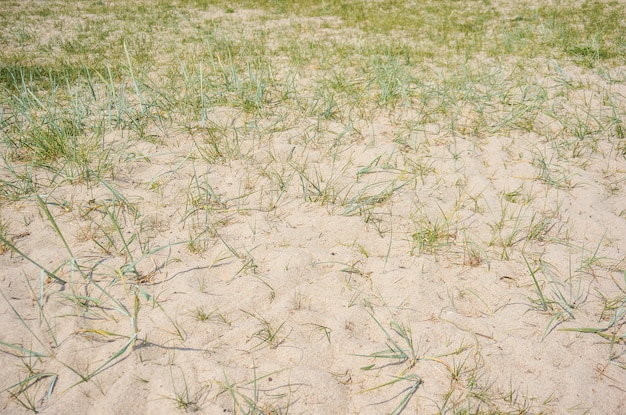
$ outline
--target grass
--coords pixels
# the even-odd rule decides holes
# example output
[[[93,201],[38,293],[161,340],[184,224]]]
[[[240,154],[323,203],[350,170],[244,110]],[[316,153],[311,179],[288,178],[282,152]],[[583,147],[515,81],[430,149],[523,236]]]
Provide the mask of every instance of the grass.
[[[252,347],[255,349],[262,345],[266,345],[271,349],[275,349],[286,341],[288,334],[283,334],[281,331],[285,325],[285,321],[279,324],[273,324],[261,316],[248,312],[243,312],[256,320],[259,328],[252,334],[252,337],[258,339],[259,343]]]
[[[410,386],[407,387],[401,396],[400,401],[391,413],[396,414],[401,413],[406,407],[411,399],[423,382],[423,380],[417,373],[410,373],[418,361],[426,358],[418,355],[413,343],[411,329],[403,326],[394,321],[390,323],[391,330],[402,340],[403,345],[399,344],[390,333],[374,316],[370,314],[373,319],[385,335],[387,344],[387,350],[375,352],[367,356],[375,360],[386,359],[391,362],[392,366],[399,365],[404,367],[397,375],[393,375],[391,380],[380,385],[365,390],[365,392],[388,387],[400,382],[408,382]],[[370,365],[362,367],[362,370],[374,370],[377,366],[375,363]]]
[[[283,387],[279,387],[280,391],[272,390],[267,390],[260,386],[262,380],[267,380],[271,382],[272,378],[278,372],[274,372],[263,375],[257,375],[257,367],[253,367],[253,379],[239,383],[233,382],[224,374],[224,380],[218,383],[220,390],[219,395],[226,394],[232,406],[231,410],[235,413],[248,414],[279,414],[288,413],[289,409],[289,394],[288,390],[289,386]],[[282,389],[288,389],[284,393]]]
[[[8,369],[0,388],[6,410],[37,413],[83,399],[106,404],[112,376],[134,372],[152,386],[144,369],[172,379],[173,392],[165,398],[181,411],[232,411],[236,413],[291,413],[328,402],[316,380],[301,380],[303,367],[348,374],[336,394],[346,407],[325,407],[318,412],[363,412],[374,407],[384,413],[556,413],[590,404],[583,395],[578,402],[553,379],[571,375],[565,366],[542,379],[557,392],[512,385],[514,367],[498,366],[492,338],[511,356],[522,350],[506,344],[507,335],[542,342],[565,355],[562,344],[574,345],[610,379],[620,379],[626,366],[623,329],[626,292],[622,243],[626,162],[624,74],[626,6],[620,0],[498,5],[488,1],[205,1],[80,2],[6,1],[0,18],[0,156],[0,262],[5,275],[0,285],[3,302],[0,364]],[[412,337],[417,334],[442,346],[424,350]],[[274,388],[269,379],[285,371],[291,375]],[[390,311],[390,322],[375,313],[373,303]],[[143,383],[125,385],[151,397]],[[462,316],[458,321],[444,313],[449,309]],[[378,335],[384,347],[373,351]]]

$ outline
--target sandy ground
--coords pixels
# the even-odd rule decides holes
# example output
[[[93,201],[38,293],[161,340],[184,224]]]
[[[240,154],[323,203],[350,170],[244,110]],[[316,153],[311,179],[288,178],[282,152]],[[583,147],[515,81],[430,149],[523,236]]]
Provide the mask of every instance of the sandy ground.
[[[625,158],[601,139],[598,151],[577,158],[560,152],[548,139],[532,132],[514,131],[470,139],[429,125],[402,142],[401,125],[415,115],[404,109],[369,120],[356,120],[347,134],[345,124],[311,118],[292,120],[256,139],[264,126],[237,109],[215,109],[211,120],[238,132],[245,157],[207,162],[200,157],[193,136],[174,130],[151,143],[134,139],[127,130],[108,133],[103,143],[126,154],[112,178],[93,184],[63,180],[38,198],[2,202],[2,217],[22,255],[7,249],[0,257],[0,328],[1,412],[27,414],[28,398],[45,414],[100,414],[245,413],[253,406],[259,414],[388,414],[410,395],[404,413],[497,413],[626,414],[624,322],[626,226]],[[398,327],[410,329],[414,353],[408,361],[373,355],[397,344],[408,350]],[[42,377],[15,400],[16,384],[36,372]],[[137,275],[118,271],[130,261],[121,238],[126,239],[137,266]],[[597,76],[592,82],[624,99],[624,84],[609,85]],[[36,170],[33,180],[44,188],[53,178],[51,172]],[[137,342],[128,346],[137,300]],[[50,213],[76,259],[75,264],[44,208]],[[544,307],[529,270],[533,270],[548,304]],[[117,235],[107,212],[114,212],[123,232]],[[56,271],[63,284],[44,275],[39,267]],[[321,193],[303,177],[317,178]],[[607,328],[599,334],[573,329]],[[394,188],[390,197],[370,198]],[[433,235],[434,245],[418,244]],[[420,166],[424,175],[406,174]],[[0,169],[0,177],[8,181],[9,171]],[[403,376],[408,379],[378,388]],[[439,224],[436,233],[423,233]]]
[[[569,191],[552,190],[537,181],[526,149],[542,145],[539,136],[515,137],[487,137],[482,151],[462,139],[455,140],[460,156],[454,161],[447,155],[451,137],[423,137],[434,143],[425,159],[437,166],[426,184],[407,184],[382,211],[380,223],[366,224],[361,217],[341,215],[342,209],[303,201],[299,180],[294,176],[276,208],[262,212],[250,198],[273,197],[260,192],[241,202],[235,199],[246,185],[264,189],[253,167],[264,164],[262,150],[256,160],[219,165],[196,162],[193,168],[228,203],[214,214],[222,223],[202,254],[191,254],[185,245],[176,245],[143,259],[138,267],[147,280],[139,286],[152,300],[145,300],[138,317],[140,340],[137,345],[91,381],[69,388],[80,379],[63,365],[87,372],[103,363],[126,342],[86,331],[91,328],[128,335],[128,323],[108,306],[92,311],[77,306],[65,296],[75,293],[107,300],[66,264],[59,275],[69,284],[44,283],[45,314],[59,344],[54,348],[48,331],[40,324],[37,305],[39,270],[18,255],[2,254],[2,334],[30,349],[51,348],[57,354],[44,370],[61,373],[45,413],[67,413],[78,407],[86,413],[173,413],[177,394],[189,394],[188,400],[203,413],[230,412],[233,398],[219,389],[224,382],[242,385],[242,394],[257,400],[270,411],[289,406],[289,413],[384,413],[395,405],[387,401],[403,390],[402,383],[362,394],[362,390],[388,382],[402,368],[384,367],[371,371],[360,370],[375,360],[364,355],[385,350],[388,341],[367,310],[388,330],[392,320],[411,328],[418,359],[412,371],[424,380],[410,403],[425,413],[436,413],[446,392],[463,396],[486,389],[499,404],[514,407],[526,399],[530,412],[619,413],[624,410],[625,385],[623,370],[607,360],[622,349],[595,335],[558,330],[567,327],[597,327],[607,323],[593,319],[601,305],[598,292],[609,298],[621,295],[610,277],[623,282],[623,271],[601,261],[622,256],[626,223],[618,214],[626,199],[621,192],[608,198],[602,183],[602,160],[572,174],[579,186]],[[530,255],[541,252],[559,277],[577,267],[578,248],[549,243],[550,238],[567,238],[590,252],[598,249],[601,263],[572,283],[579,294],[575,320],[560,322],[531,304],[537,297],[526,264],[515,250],[510,260],[477,257],[472,260],[460,247],[467,241],[483,242],[491,237],[487,223],[501,202],[499,194],[521,186],[539,197],[527,206],[511,203],[510,209],[521,209],[524,224],[548,206],[561,206],[542,239],[526,248]],[[178,220],[194,164],[186,158],[190,149],[184,137],[173,137],[173,145],[155,146],[138,143],[132,152],[151,159],[134,163],[131,171],[116,178],[117,189],[139,208],[150,247],[187,240],[189,223]],[[100,261],[97,278],[115,298],[130,307],[120,283],[110,286],[107,278],[119,264],[114,256],[105,256],[81,235],[94,231],[85,216],[103,216],[95,209],[86,215],[81,213],[92,202],[112,198],[107,188],[63,185],[54,190],[54,199],[71,201],[71,207],[49,206],[77,258]],[[54,269],[67,260],[66,250],[35,202],[31,200],[3,207],[3,215],[22,225],[17,243],[22,251],[43,266]],[[449,235],[450,243],[436,254],[410,255],[412,227],[409,219],[416,204],[430,202],[459,218]],[[403,157],[391,140],[392,127],[382,121],[371,126],[377,145],[355,142],[341,155],[340,162],[354,173],[380,156],[397,166]],[[290,134],[281,134],[266,144],[281,163],[290,156],[316,163],[316,153],[288,143]],[[9,352],[1,356],[6,375],[22,370]],[[39,346],[9,307],[7,299],[45,344]],[[263,342],[265,323],[276,333],[273,341]],[[315,166],[326,175],[335,167],[321,161]],[[161,182],[159,192],[147,189],[157,176]],[[15,404],[5,400],[4,411],[19,412]],[[375,183],[389,173],[381,169],[370,181]],[[458,379],[451,379],[448,367],[460,369]],[[198,308],[209,314],[204,322],[196,318]],[[45,399],[43,381],[34,398]],[[38,359],[24,359],[37,368]],[[463,182],[459,201],[457,181]],[[121,214],[130,222],[131,211]],[[571,287],[562,282],[567,296]]]

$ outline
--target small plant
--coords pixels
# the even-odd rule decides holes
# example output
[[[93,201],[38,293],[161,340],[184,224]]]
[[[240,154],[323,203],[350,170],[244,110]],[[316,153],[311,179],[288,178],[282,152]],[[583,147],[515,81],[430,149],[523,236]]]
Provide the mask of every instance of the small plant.
[[[224,324],[230,327],[231,322],[221,313],[216,310],[208,312],[202,307],[197,307],[192,313],[192,315],[196,320],[204,323],[209,322],[214,322]]]
[[[259,324],[260,328],[252,334],[252,338],[257,338],[260,342],[252,348],[255,349],[262,345],[267,345],[270,349],[274,349],[284,343],[289,334],[284,335],[280,332],[287,321],[283,322],[277,326],[273,324],[261,316],[254,313],[243,311],[246,314],[254,318]]]
[[[478,244],[470,241],[466,241],[464,245],[464,256],[463,263],[471,267],[477,267],[486,262],[488,268],[490,265],[488,256],[484,249]]]
[[[388,183],[377,183],[366,186],[360,190],[346,202],[346,207],[343,212],[344,215],[351,215],[357,213],[367,218],[371,216],[371,213],[374,208],[382,204],[388,200],[399,190],[406,185],[406,183],[398,184],[394,182]]]
[[[418,230],[411,235],[412,242],[411,251],[412,256],[416,252],[419,254],[423,253],[436,254],[438,250],[451,244],[456,239],[456,233],[450,229],[449,223],[448,219],[431,221],[426,219],[424,219],[416,223]]]
[[[24,365],[26,369],[26,377],[17,383],[4,389],[0,393],[9,392],[11,398],[22,407],[34,413],[39,413],[41,407],[50,399],[58,378],[57,373],[48,373],[35,370],[31,364],[24,361]],[[46,388],[42,391],[40,388]]]
[[[392,379],[388,382],[363,390],[363,393],[378,389],[392,386],[400,382],[408,382],[409,386],[402,391],[400,401],[391,412],[391,414],[400,414],[406,407],[423,382],[422,377],[413,371],[417,363],[424,360],[437,362],[443,365],[450,371],[450,366],[438,357],[430,357],[419,354],[414,344],[411,329],[394,321],[390,322],[390,327],[391,331],[387,330],[373,314],[368,310],[367,312],[384,334],[387,342],[387,349],[367,355],[360,355],[374,360],[376,362],[360,368],[365,371],[380,370],[389,367],[393,367],[400,366],[399,373],[395,375],[391,375]],[[383,361],[378,365],[377,361]]]
[[[177,387],[174,378],[173,369],[170,369],[174,391],[174,397],[170,398],[174,403],[177,409],[181,410],[187,413],[190,412],[197,412],[201,410],[201,404],[207,393],[207,386],[201,386],[197,392],[191,392],[185,374],[181,368],[182,387]]]
[[[533,163],[538,171],[537,179],[542,182],[556,189],[563,190],[571,190],[579,184],[572,182],[572,175],[568,174],[562,167],[555,163],[554,158],[547,159],[545,155],[541,153],[537,154]]]
[[[32,327],[16,309],[1,290],[0,293],[20,323],[32,337],[31,345],[26,347],[19,343],[0,341],[0,345],[5,347],[21,359],[21,363],[25,369],[19,381],[12,385],[3,389],[0,393],[8,391],[11,397],[21,406],[35,413],[38,412],[44,401],[49,401],[58,379],[58,373],[42,371],[36,367],[38,363],[54,358],[53,350],[49,346],[56,347],[60,345],[42,309],[41,297],[39,302],[40,308],[40,322],[45,329],[42,335],[36,327]],[[47,344],[46,338],[52,339],[52,344]],[[46,385],[45,394],[40,389]],[[41,272],[42,282],[45,274]]]
[[[557,326],[568,320],[574,320],[576,317],[575,312],[580,306],[586,302],[589,294],[583,285],[582,275],[578,272],[572,273],[571,270],[568,278],[563,282],[556,273],[554,267],[539,258],[537,266],[533,269],[524,256],[524,260],[531,275],[538,298],[532,302],[543,312],[549,313],[553,316],[547,325],[543,335],[543,339]],[[537,277],[539,271],[547,277],[543,284],[540,283]],[[546,294],[546,285],[551,289],[550,293]]]
[[[313,323],[310,323],[314,328],[322,332],[324,337],[330,345],[331,341],[331,337],[332,329],[326,326]]]
[[[277,414],[285,414],[289,412],[290,400],[289,385],[274,387],[268,389],[261,387],[261,381],[273,382],[273,376],[276,376],[280,371],[272,372],[258,377],[256,364],[253,368],[253,378],[252,380],[239,383],[231,382],[224,372],[224,382],[217,382],[222,389],[218,395],[226,393],[232,402],[232,412],[236,414],[262,415]],[[288,389],[284,393],[282,389]],[[286,398],[287,402],[283,402]]]
[[[348,186],[340,184],[340,178],[335,171],[327,178],[318,168],[314,168],[313,174],[308,173],[303,166],[299,166],[294,164],[293,167],[300,176],[301,186],[305,201],[310,202],[318,203],[323,206],[338,204],[342,199],[342,195],[346,190]],[[344,171],[348,166],[347,165],[343,167]]]

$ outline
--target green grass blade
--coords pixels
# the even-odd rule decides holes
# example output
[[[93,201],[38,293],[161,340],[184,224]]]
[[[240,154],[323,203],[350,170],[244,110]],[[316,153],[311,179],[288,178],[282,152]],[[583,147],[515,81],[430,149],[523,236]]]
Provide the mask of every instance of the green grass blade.
[[[0,391],[1,394],[7,391],[16,387],[22,387],[29,384],[32,380],[37,381],[47,378],[52,377],[53,379],[50,386],[48,388],[48,395],[47,393],[48,400],[51,395],[53,389],[57,379],[58,379],[58,375],[53,373],[36,373],[23,380],[8,387]]]
[[[44,354],[25,348],[21,346],[9,343],[2,341],[0,341],[0,345],[3,345],[12,349],[13,349],[17,350],[21,352],[26,356],[22,356],[24,357],[28,356],[41,357],[51,357],[47,354]]]
[[[62,362],[61,363],[67,368],[79,376],[81,380],[71,385],[71,386],[66,389],[69,390],[78,385],[84,382],[88,381],[98,374],[105,370],[109,365],[112,362],[125,353],[128,349],[136,340],[136,334],[134,334],[129,338],[128,342],[113,355],[97,368],[93,371],[86,375],[79,372],[74,368]]]
[[[69,245],[63,235],[54,218],[51,213],[47,207],[46,202],[45,203],[38,193],[36,194],[36,198],[40,207],[41,207],[45,214],[47,218],[53,227],[56,233],[62,241],[68,252],[72,258],[75,258]]]
[[[539,285],[535,275],[535,271],[532,269],[525,256],[522,256],[525,262],[533,280],[535,287],[540,299],[543,311],[547,311],[549,307],[541,289]]]

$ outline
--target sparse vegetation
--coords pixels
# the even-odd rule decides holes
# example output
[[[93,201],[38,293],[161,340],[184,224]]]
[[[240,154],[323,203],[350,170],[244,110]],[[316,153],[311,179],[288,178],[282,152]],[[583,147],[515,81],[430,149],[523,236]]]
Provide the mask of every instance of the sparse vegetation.
[[[132,404],[150,412],[171,410],[257,414],[315,413],[552,413],[619,412],[626,369],[626,270],[624,252],[626,184],[626,2],[598,0],[499,4],[492,1],[155,0],[67,1],[6,0],[0,11],[0,295],[0,407],[12,413],[67,412],[76,405],[128,412],[118,388],[134,391]],[[564,380],[575,377],[580,389]]]

